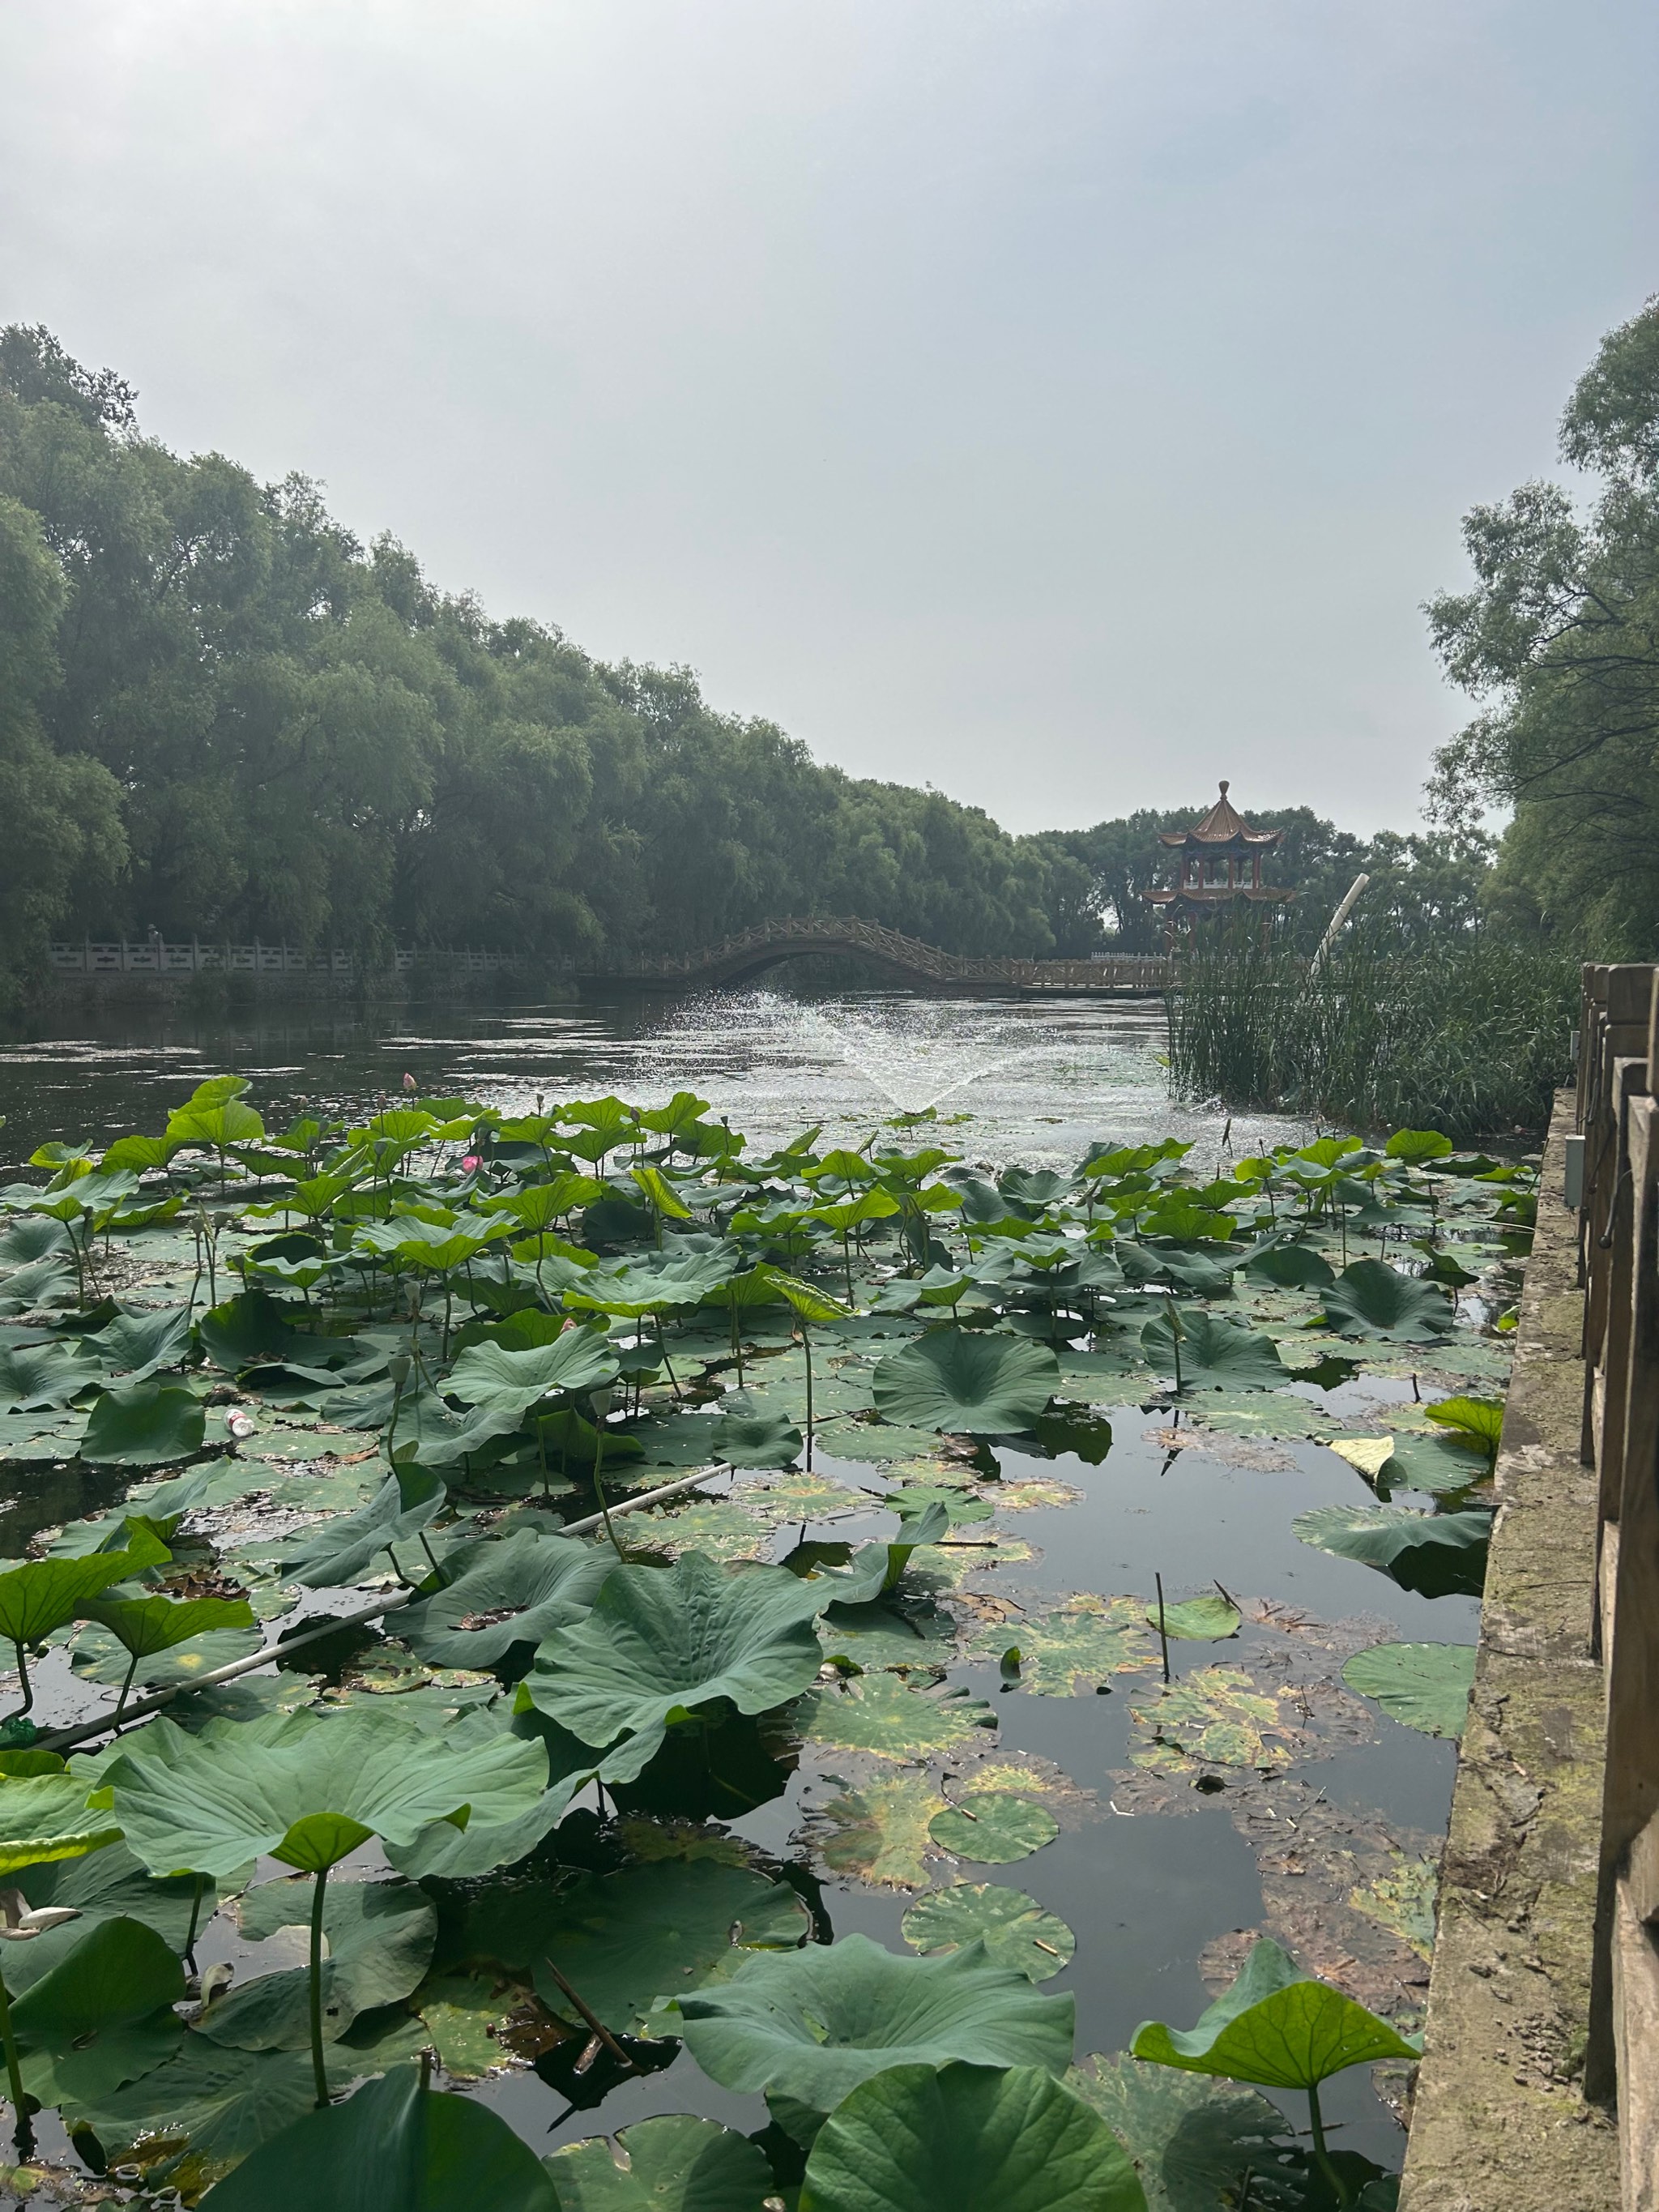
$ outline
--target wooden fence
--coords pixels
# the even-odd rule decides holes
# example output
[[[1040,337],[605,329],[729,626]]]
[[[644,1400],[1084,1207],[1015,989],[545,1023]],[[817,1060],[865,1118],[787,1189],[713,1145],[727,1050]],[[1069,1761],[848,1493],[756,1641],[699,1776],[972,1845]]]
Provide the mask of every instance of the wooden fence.
[[[1597,1471],[1598,1528],[1595,1644],[1606,1683],[1607,1750],[1585,2092],[1593,2098],[1617,2097],[1626,2212],[1655,2212],[1659,2206],[1659,990],[1654,965],[1587,967],[1578,1057],[1578,1162],[1569,1161],[1569,1196],[1578,1183],[1580,1263],[1585,1293],[1583,1459]]]

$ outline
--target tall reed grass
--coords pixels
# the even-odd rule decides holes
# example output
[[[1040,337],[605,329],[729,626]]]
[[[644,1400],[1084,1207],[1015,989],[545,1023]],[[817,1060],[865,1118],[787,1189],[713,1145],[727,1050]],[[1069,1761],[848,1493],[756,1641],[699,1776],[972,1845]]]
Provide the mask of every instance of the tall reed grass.
[[[1540,1131],[1547,1122],[1552,1092],[1569,1074],[1569,1032],[1577,1017],[1581,969],[1571,956],[1481,940],[1408,945],[1365,938],[1346,941],[1316,974],[1304,958],[1231,939],[1186,957],[1169,1001],[1172,1081],[1184,1097],[1218,1097],[1230,1106],[1280,1109],[1351,1127],[1418,1127],[1438,1129],[1455,1139]]]

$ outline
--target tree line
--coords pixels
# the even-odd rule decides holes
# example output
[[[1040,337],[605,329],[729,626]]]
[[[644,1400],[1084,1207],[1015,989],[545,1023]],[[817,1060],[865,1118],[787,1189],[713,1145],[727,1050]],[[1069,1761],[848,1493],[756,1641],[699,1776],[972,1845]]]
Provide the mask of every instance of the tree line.
[[[9,854],[0,880],[0,961],[25,972],[49,935],[269,939],[382,952],[392,944],[473,944],[546,956],[688,950],[778,913],[858,913],[962,954],[1083,957],[1099,949],[1157,950],[1162,927],[1141,895],[1170,870],[1158,833],[1193,821],[1210,800],[1023,837],[938,792],[847,775],[769,721],[719,713],[688,670],[599,662],[548,624],[492,619],[471,595],[440,593],[390,536],[365,546],[331,516],[317,484],[296,474],[269,485],[217,453],[181,459],[140,431],[132,389],[113,371],[85,369],[41,326],[0,331],[0,792]],[[1659,452],[1659,348],[1650,316],[1614,337],[1574,406],[1571,456],[1609,467],[1613,482],[1589,526],[1537,486],[1470,523],[1480,588],[1431,611],[1451,673],[1498,699],[1441,764],[1442,823],[1424,836],[1355,838],[1304,807],[1250,818],[1286,834],[1269,872],[1299,893],[1283,927],[1294,943],[1314,943],[1356,872],[1370,872],[1369,923],[1408,934],[1584,928],[1650,927],[1632,865],[1608,874],[1561,832],[1572,762],[1593,756],[1602,782],[1595,831],[1641,863],[1658,788],[1639,726],[1585,749],[1597,714],[1629,725],[1659,660],[1595,675],[1599,623],[1652,637],[1654,455]],[[1497,865],[1471,795],[1477,788],[1519,805]]]

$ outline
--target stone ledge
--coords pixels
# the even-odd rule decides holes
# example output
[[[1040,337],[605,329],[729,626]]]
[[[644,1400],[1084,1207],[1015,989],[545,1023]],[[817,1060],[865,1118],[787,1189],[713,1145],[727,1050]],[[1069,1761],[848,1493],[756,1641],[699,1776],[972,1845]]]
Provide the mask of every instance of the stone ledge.
[[[1534,1251],[1528,1261],[1497,1475],[1498,1503],[1469,1720],[1463,1737],[1441,1881],[1439,1922],[1428,2003],[1425,2055],[1415,2092],[1400,2212],[1617,2212],[1620,2202],[1618,2137],[1609,2117],[1583,2100],[1581,2086],[1596,1882],[1604,1737],[1602,1674],[1589,1651],[1594,1586],[1595,1480],[1579,1459],[1583,1399],[1576,1218],[1560,1201],[1564,1134],[1572,1127],[1572,1094],[1562,1096],[1547,1146]]]

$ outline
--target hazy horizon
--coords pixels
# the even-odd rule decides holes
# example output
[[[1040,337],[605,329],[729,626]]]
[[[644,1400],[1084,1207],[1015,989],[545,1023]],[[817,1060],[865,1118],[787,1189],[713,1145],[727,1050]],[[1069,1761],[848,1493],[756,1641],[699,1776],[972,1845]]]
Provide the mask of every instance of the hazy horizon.
[[[1595,0],[1571,23],[1539,4],[1398,5],[1388,13],[1022,0],[830,0],[812,12],[744,0],[624,0],[609,8],[487,0],[459,14],[422,0],[268,0],[228,13],[195,0],[88,0],[71,12],[16,0],[0,21],[0,320],[45,321],[76,357],[132,381],[144,430],[183,451],[221,450],[266,479],[301,470],[363,539],[390,529],[441,586],[556,625],[596,656],[692,665],[715,707],[770,718],[851,773],[938,787],[1024,831],[1206,797],[1224,775],[1243,811],[1304,803],[1353,830],[1412,827],[1431,748],[1471,712],[1431,659],[1419,602],[1462,578],[1462,513],[1555,465],[1554,424],[1600,337],[1654,290],[1652,80],[1659,25],[1626,0]]]

